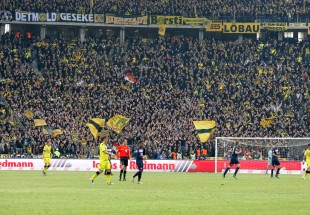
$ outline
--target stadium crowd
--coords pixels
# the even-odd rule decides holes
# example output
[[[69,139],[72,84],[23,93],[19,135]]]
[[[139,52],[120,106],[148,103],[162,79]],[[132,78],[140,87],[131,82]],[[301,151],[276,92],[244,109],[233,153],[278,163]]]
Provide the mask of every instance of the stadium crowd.
[[[58,149],[61,154],[73,157],[86,156],[90,158],[98,154],[98,144],[94,139],[85,124],[93,117],[108,119],[118,113],[132,119],[119,137],[115,132],[110,132],[110,148],[121,138],[126,137],[131,145],[139,140],[146,140],[146,150],[150,158],[162,159],[173,158],[178,154],[188,157],[197,156],[197,150],[204,149],[209,156],[214,156],[214,137],[205,144],[200,143],[193,125],[193,120],[216,120],[217,128],[214,136],[275,137],[281,136],[300,137],[309,136],[309,64],[310,60],[308,40],[298,41],[294,39],[259,41],[246,39],[241,43],[215,39],[207,39],[200,41],[190,38],[180,37],[149,39],[143,38],[126,40],[125,44],[120,44],[118,39],[96,38],[88,37],[84,43],[59,36],[43,40],[36,37],[29,39],[25,37],[16,38],[14,33],[2,35],[0,45],[1,80],[0,87],[4,101],[13,112],[16,119],[12,118],[9,110],[1,114],[2,128],[0,138],[1,146],[0,151],[9,152],[13,147],[18,154],[41,154],[43,145],[52,136],[43,133],[41,128],[34,127],[33,120],[25,117],[25,111],[30,110],[36,118],[45,119],[49,128],[62,128],[65,133],[52,139],[54,149]],[[260,124],[261,120],[272,116],[276,117],[270,126],[264,129]],[[127,82],[123,77],[128,71],[137,79],[136,83]]]
[[[36,0],[32,1],[26,0],[6,0],[4,8],[0,8],[0,10],[13,10],[18,9],[22,11],[43,12],[57,12],[80,13],[93,13],[91,12],[102,14],[110,13],[120,15],[180,15],[190,17],[224,18],[226,17],[231,19],[235,14],[237,18],[239,17],[243,17],[241,21],[253,21],[258,18],[271,19],[274,21],[280,21],[279,18],[282,21],[287,21],[298,18],[309,18],[310,9],[310,1],[302,0],[287,0],[283,1],[273,0],[241,0],[237,1],[229,0],[212,0],[208,1],[202,0],[157,0],[153,1],[145,0],[91,0],[84,1],[78,0]]]

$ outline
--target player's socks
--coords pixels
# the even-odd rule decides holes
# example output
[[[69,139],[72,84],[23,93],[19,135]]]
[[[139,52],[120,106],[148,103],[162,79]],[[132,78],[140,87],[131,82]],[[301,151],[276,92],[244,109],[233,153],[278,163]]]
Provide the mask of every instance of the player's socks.
[[[44,166],[44,170],[42,171],[47,172],[45,171],[49,168],[46,166]]]
[[[121,169],[119,178],[120,182],[122,177],[123,171],[123,169]]]
[[[240,168],[238,167],[235,169],[234,175],[235,177],[237,173]]]
[[[133,177],[134,178],[139,175],[139,170],[138,173],[137,171]]]
[[[276,177],[278,175],[281,168],[278,168],[276,173]]]
[[[142,175],[141,171],[140,173],[139,171],[138,178],[138,184],[140,182]]]
[[[100,173],[99,171],[96,172],[95,172],[91,178],[92,182]]]
[[[269,164],[266,168],[266,173],[264,174],[268,174],[269,166]]]
[[[107,183],[111,183],[111,176],[109,172],[108,172],[106,176],[106,179]]]
[[[127,171],[125,169],[124,171],[123,180],[126,181],[126,175]]]
[[[272,168],[271,173],[271,177],[273,177],[274,168]]]
[[[225,177],[227,172],[228,172],[229,169],[228,166],[224,172],[223,177]]]

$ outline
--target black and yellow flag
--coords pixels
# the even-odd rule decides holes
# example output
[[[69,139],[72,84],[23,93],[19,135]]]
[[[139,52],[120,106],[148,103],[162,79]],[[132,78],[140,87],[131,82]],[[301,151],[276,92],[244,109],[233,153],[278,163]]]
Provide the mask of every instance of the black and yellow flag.
[[[275,118],[278,118],[274,116],[270,116],[272,117],[262,119],[260,123],[260,124],[263,128],[267,128],[269,124],[270,125],[272,123]]]
[[[34,116],[33,112],[29,110],[25,110],[25,116],[29,119],[33,117]]]
[[[195,127],[198,133],[198,136],[200,140],[202,143],[207,142],[210,137],[214,132],[216,128],[216,122],[214,121],[204,120],[206,121],[193,121]]]
[[[105,121],[105,119],[97,118],[91,118],[87,124],[86,124],[89,128],[91,132],[95,139],[97,139],[100,134],[101,130],[102,131]]]
[[[52,131],[52,136],[55,137],[58,135],[59,135],[63,134],[63,130],[59,128],[57,128]]]
[[[158,33],[159,35],[164,36],[165,36],[166,29],[166,25],[164,24],[160,24],[159,26]]]
[[[34,123],[35,127],[46,126],[47,124],[45,120],[43,119],[34,119]]]
[[[109,119],[107,123],[108,126],[117,133],[119,134],[125,126],[130,120],[131,119],[117,114],[116,115]]]

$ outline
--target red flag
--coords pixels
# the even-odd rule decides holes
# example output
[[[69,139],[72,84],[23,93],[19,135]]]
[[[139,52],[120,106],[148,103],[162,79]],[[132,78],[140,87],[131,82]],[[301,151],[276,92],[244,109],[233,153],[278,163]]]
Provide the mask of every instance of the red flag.
[[[135,83],[137,81],[132,74],[128,72],[125,76],[125,80],[130,81],[128,82]]]

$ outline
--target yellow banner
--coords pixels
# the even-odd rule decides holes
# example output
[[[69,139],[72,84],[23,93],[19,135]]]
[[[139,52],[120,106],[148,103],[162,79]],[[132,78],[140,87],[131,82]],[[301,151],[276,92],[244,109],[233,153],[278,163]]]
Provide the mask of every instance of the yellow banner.
[[[34,123],[35,127],[44,126],[46,126],[47,125],[45,120],[43,119],[34,119]]]
[[[310,35],[310,23],[308,23],[308,35]]]
[[[116,115],[109,119],[107,123],[108,126],[117,133],[119,134],[125,126],[130,120],[130,118],[127,118],[123,116],[116,114]]]
[[[197,26],[201,26],[206,24],[209,20],[206,18],[187,18],[183,17],[183,23],[184,25]]]
[[[264,29],[270,31],[286,31],[288,28],[287,23],[262,23],[262,26],[264,26]]]
[[[166,25],[162,24],[159,25],[158,33],[159,35],[164,36],[165,36],[166,29]]]
[[[127,25],[147,25],[147,21],[148,17],[147,16],[135,17],[120,17],[108,15],[106,17],[106,24],[110,24]]]
[[[222,32],[223,30],[223,25],[222,21],[208,21],[205,27],[207,33],[208,32]]]
[[[263,128],[267,128],[269,124],[270,125],[276,117],[272,116],[270,118],[266,118],[262,119],[260,124]]]
[[[198,137],[202,143],[207,142],[210,137],[214,132],[216,128],[216,122],[214,121],[204,120],[206,121],[193,121],[195,127],[198,133]]]
[[[170,25],[182,25],[183,23],[183,17],[181,16],[161,16],[151,15],[150,18],[150,22],[151,26],[153,24],[157,25],[161,24]]]
[[[260,23],[223,23],[223,33],[234,34],[255,34],[260,33]]]

